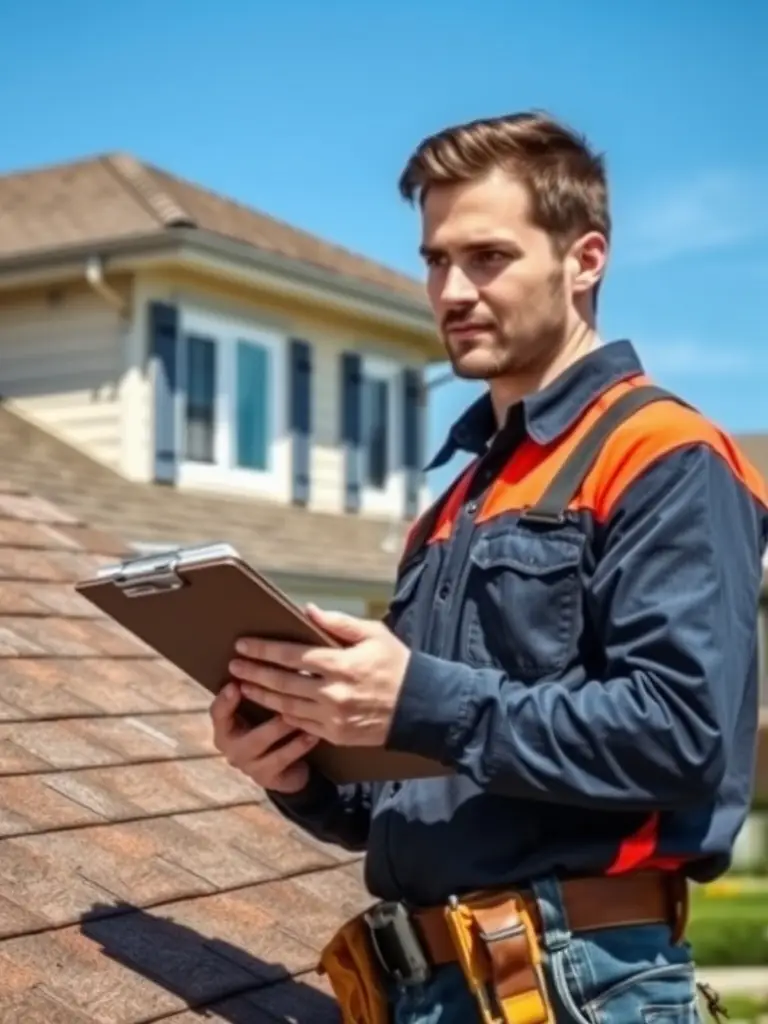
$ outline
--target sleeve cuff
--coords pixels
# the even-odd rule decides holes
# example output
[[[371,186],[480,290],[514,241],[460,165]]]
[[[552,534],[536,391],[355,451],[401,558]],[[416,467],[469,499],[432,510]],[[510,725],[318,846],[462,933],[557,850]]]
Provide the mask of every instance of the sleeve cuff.
[[[465,733],[471,687],[466,666],[449,662],[421,652],[412,652],[386,743],[387,749],[416,754],[445,763],[452,763],[460,752]]]

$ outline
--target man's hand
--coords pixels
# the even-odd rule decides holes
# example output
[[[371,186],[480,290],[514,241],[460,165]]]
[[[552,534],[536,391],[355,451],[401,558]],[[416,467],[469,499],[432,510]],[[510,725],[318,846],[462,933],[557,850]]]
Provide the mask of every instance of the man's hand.
[[[210,710],[214,728],[214,745],[232,766],[237,768],[266,790],[287,794],[300,792],[309,782],[309,769],[303,757],[319,742],[316,737],[300,733],[275,750],[270,749],[294,732],[295,728],[277,716],[256,727],[247,726],[238,721],[236,713],[241,697],[239,685],[230,682],[216,697]]]
[[[360,619],[339,613],[322,612],[311,605],[307,611],[320,627],[347,645],[341,649],[308,646],[246,638],[237,643],[237,657],[229,667],[233,677],[242,683],[242,691],[245,696],[277,713],[288,725],[338,746],[382,746],[386,740],[409,660],[409,650],[380,622]]]

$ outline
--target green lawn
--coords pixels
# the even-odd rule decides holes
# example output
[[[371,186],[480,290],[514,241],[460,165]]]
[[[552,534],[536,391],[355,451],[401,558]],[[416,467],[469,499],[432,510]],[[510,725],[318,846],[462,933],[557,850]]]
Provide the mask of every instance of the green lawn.
[[[691,917],[688,933],[697,963],[701,966],[768,966],[768,884],[763,880],[738,879],[732,878],[704,887],[694,887],[692,892]]]

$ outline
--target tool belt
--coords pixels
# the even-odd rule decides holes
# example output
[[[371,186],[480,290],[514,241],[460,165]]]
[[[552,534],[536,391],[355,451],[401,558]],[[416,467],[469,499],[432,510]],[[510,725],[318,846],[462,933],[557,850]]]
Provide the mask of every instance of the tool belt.
[[[339,1004],[344,1024],[386,1024],[389,1020],[386,993],[387,981],[405,987],[426,982],[435,967],[458,962],[475,997],[483,1024],[555,1024],[542,968],[541,938],[543,929],[538,903],[528,890],[478,893],[451,899],[446,906],[411,910],[401,902],[381,902],[343,927],[323,950],[319,970],[327,976]],[[654,871],[612,877],[575,879],[562,882],[560,887],[571,931],[575,933],[648,924],[669,924],[676,942],[683,936],[688,914],[687,886],[683,877]]]

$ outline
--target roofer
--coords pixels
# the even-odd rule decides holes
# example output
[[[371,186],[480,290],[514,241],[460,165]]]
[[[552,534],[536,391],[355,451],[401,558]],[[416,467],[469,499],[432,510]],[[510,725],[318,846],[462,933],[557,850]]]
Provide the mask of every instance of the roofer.
[[[420,207],[429,299],[456,376],[487,382],[487,392],[455,422],[433,466],[461,451],[473,456],[468,467],[411,532],[385,624],[313,609],[314,618],[348,645],[329,651],[251,640],[232,663],[235,680],[212,706],[218,750],[268,791],[280,812],[319,838],[366,853],[366,881],[377,902],[371,915],[353,921],[326,949],[323,960],[347,1021],[450,1024],[484,1021],[625,1024],[697,1021],[695,976],[685,936],[687,880],[712,880],[724,871],[750,803],[757,724],[757,608],[768,523],[764,483],[724,432],[678,398],[653,388],[630,341],[601,342],[596,327],[597,296],[609,249],[610,223],[604,165],[581,138],[545,115],[524,113],[452,127],[422,142],[401,175],[401,193]],[[319,737],[340,745],[379,745],[436,759],[453,770],[442,778],[337,787],[307,767],[304,757]],[[233,716],[241,691],[278,713],[269,723],[244,733]]]

